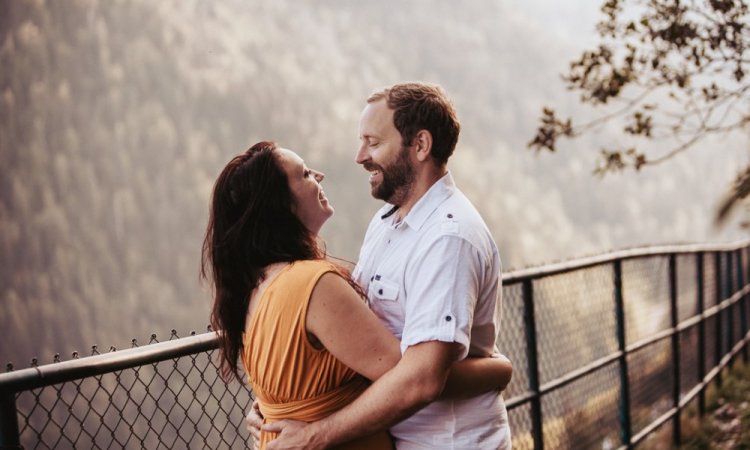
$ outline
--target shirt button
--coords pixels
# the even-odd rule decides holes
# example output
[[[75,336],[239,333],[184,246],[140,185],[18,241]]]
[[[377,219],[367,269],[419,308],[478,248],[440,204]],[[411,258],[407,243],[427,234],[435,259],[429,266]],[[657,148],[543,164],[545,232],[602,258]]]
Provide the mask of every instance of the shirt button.
[[[381,289],[379,289],[378,292],[379,295],[382,295],[383,294],[383,290]]]
[[[452,320],[452,317],[450,316],[446,316],[445,319],[448,323],[449,322]]]
[[[447,218],[451,219],[452,217],[453,219],[453,216],[450,212],[448,215],[447,213]]]
[[[372,282],[374,280],[374,276],[371,276],[370,281]]]
[[[390,238],[387,242],[389,245],[391,242]]]

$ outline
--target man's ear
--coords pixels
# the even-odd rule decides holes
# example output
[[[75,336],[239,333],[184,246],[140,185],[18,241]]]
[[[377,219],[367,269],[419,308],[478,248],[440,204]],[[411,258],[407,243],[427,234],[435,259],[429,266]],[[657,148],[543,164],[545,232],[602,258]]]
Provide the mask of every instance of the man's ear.
[[[416,135],[413,141],[413,146],[416,147],[416,156],[419,162],[423,162],[432,156],[431,155],[432,145],[433,141],[431,133],[425,129],[421,129]]]

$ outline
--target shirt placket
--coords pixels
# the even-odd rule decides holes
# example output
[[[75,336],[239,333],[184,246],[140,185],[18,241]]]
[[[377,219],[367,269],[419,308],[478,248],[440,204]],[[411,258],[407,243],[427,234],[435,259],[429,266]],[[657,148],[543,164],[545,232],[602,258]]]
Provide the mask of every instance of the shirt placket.
[[[394,226],[389,226],[384,235],[381,246],[382,250],[379,258],[373,266],[377,268],[375,272],[374,276],[383,275],[383,273],[388,272],[385,269],[392,264],[390,262],[396,253],[403,250],[402,246],[404,242],[403,236],[407,231],[403,222]],[[393,281],[401,281],[400,280],[390,280]],[[400,264],[395,265],[400,266]]]
[[[373,258],[370,267],[373,269],[367,280],[368,284],[382,276],[389,271],[385,270],[389,265],[394,253],[398,251],[398,246],[399,239],[406,230],[402,229],[407,225],[403,223],[395,225],[384,225],[385,229],[380,239],[376,250],[373,254]],[[401,279],[390,279],[392,277],[386,277],[392,281],[401,284]]]

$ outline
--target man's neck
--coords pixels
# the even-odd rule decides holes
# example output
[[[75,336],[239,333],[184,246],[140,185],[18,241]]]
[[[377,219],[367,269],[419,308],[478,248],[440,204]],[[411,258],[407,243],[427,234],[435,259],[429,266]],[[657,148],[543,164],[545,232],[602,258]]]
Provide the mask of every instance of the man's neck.
[[[405,218],[414,206],[429,190],[435,183],[449,172],[446,166],[433,168],[435,170],[426,170],[417,176],[410,193],[406,200],[399,205],[395,215],[394,222],[399,223]]]

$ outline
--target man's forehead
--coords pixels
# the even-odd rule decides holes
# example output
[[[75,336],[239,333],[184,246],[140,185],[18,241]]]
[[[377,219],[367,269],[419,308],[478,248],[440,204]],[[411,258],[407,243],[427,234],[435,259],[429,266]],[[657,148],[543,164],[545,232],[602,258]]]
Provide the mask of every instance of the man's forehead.
[[[363,110],[363,114],[374,113],[380,113],[382,114],[394,111],[388,107],[385,98],[379,99],[374,101],[368,102]]]
[[[373,134],[384,131],[389,125],[393,125],[393,110],[387,107],[384,100],[379,100],[379,101],[368,103],[362,113],[360,120],[360,134],[363,136]]]

